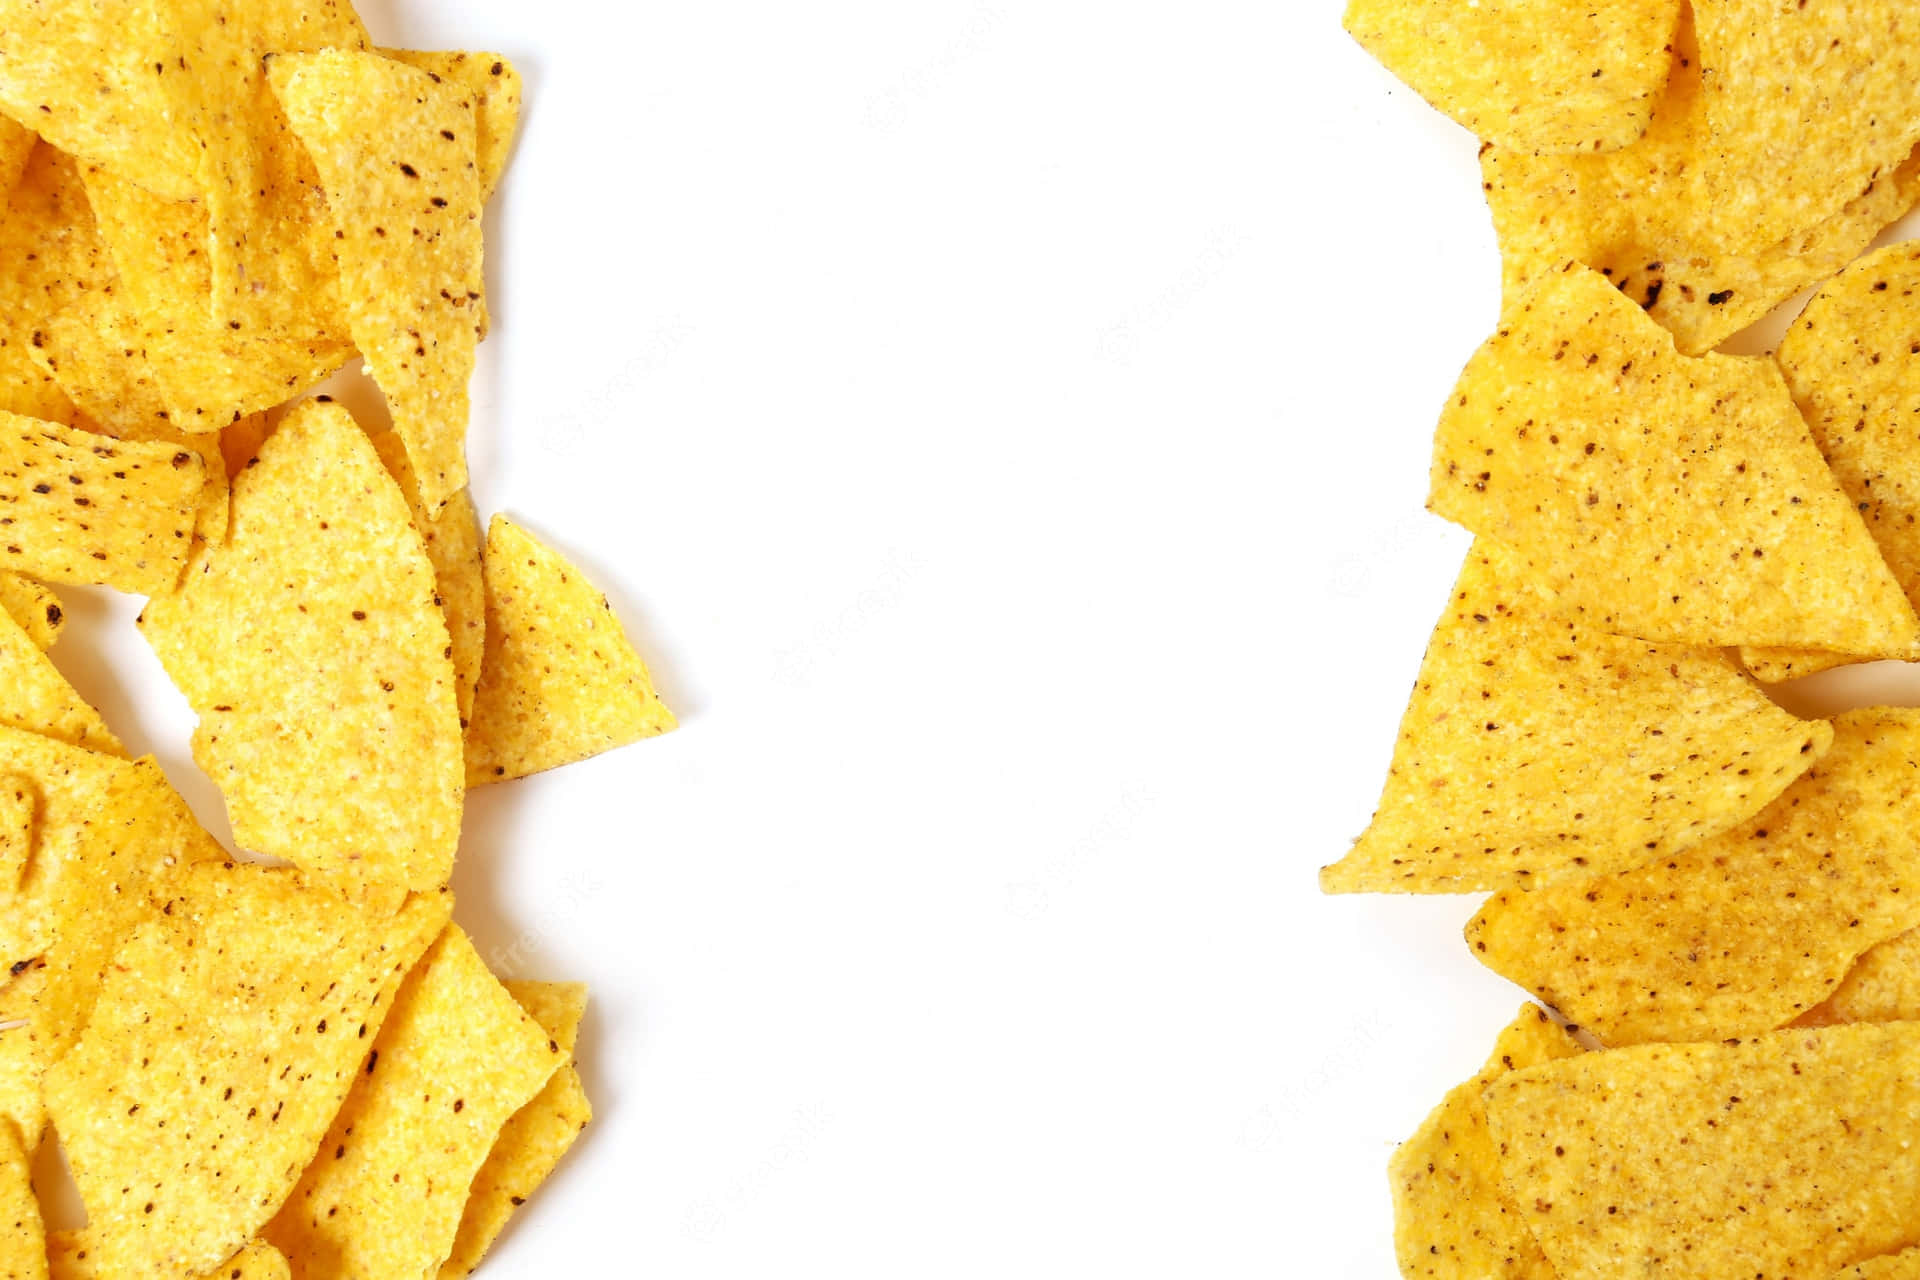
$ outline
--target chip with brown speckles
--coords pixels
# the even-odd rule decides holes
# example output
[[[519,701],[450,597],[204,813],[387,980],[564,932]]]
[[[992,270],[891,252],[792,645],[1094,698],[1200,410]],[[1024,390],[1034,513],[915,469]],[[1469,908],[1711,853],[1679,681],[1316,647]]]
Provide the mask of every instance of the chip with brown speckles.
[[[13,1121],[0,1118],[0,1272],[13,1280],[47,1280],[47,1243],[38,1202],[31,1182],[31,1152]]]
[[[1769,361],[1719,355],[1681,357],[1668,334],[1595,272],[1571,266],[1540,281],[1473,358],[1445,405],[1435,441],[1429,505],[1440,515],[1511,546],[1564,613],[1593,627],[1649,640],[1704,645],[1792,645],[1894,657],[1920,656],[1920,622],[1855,509],[1825,464],[1777,368]]]
[[[577,761],[674,728],[677,720],[656,694],[644,662],[634,650],[605,596],[572,565],[502,515],[490,522],[484,557],[486,592],[485,654],[466,739],[466,776],[469,787],[512,779]]]
[[[209,1270],[192,1276],[189,1280],[289,1280],[290,1271],[286,1258],[270,1245],[255,1240],[231,1258]],[[47,1247],[50,1280],[97,1280],[104,1275],[100,1268],[85,1231],[55,1231],[49,1237]]]
[[[1685,848],[1749,819],[1820,758],[1833,738],[1827,723],[1801,721],[1772,704],[1723,651],[1626,639],[1556,615],[1551,601],[1532,589],[1514,553],[1483,537],[1475,542],[1429,644],[1401,729],[1388,779],[1374,819],[1347,856],[1321,873],[1321,886],[1329,892],[1468,892],[1619,871]]]

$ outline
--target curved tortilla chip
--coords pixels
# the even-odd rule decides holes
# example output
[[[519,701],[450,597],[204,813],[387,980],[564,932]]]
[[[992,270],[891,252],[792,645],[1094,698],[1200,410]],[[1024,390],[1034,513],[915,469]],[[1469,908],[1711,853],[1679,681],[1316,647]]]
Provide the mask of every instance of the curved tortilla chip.
[[[1680,357],[1669,335],[1595,272],[1573,267],[1542,280],[1473,357],[1442,414],[1435,446],[1430,504],[1437,513],[1513,547],[1564,612],[1601,629],[1651,640],[1704,645],[1795,645],[1905,658],[1920,652],[1920,622],[1850,502],[1828,470],[1773,363],[1718,355]]]

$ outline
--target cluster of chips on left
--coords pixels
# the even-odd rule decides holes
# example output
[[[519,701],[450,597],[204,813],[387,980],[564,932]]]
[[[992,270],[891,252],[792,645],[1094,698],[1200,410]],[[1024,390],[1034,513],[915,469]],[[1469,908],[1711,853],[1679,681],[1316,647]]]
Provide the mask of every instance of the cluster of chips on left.
[[[0,898],[0,1271],[16,1277],[455,1277],[472,1271],[511,1215],[555,1167],[592,1113],[572,1058],[587,995],[579,984],[501,981],[453,920],[449,885],[468,789],[557,767],[674,727],[607,600],[573,565],[502,515],[482,530],[467,480],[468,384],[488,326],[481,214],[514,145],[521,82],[504,56],[376,48],[346,0],[0,2]],[[48,657],[65,624],[58,586],[103,586],[147,597],[139,629],[198,717],[193,756],[223,794],[240,856],[206,834],[152,758],[136,759]],[[85,1206],[85,1226],[48,1233],[29,1171],[57,1140]],[[357,358],[387,403],[392,426],[365,426],[316,387]]]
[[[1633,0],[1602,6],[1563,0],[1351,0],[1347,27],[1381,62],[1482,139],[1481,163],[1506,277],[1502,315],[1439,411],[1428,506],[1476,537],[1426,652],[1374,819],[1346,856],[1320,873],[1327,892],[1489,893],[1465,931],[1472,956],[1535,995],[1477,1077],[1452,1092],[1392,1162],[1402,1273],[1428,1280],[1920,1276],[1920,876],[1920,710],[1871,707],[1809,721],[1780,708],[1766,686],[1842,664],[1920,655],[1920,241],[1865,251],[1920,195],[1920,20],[1903,0]],[[1817,290],[1772,355],[1743,358],[1712,348],[1807,287]]]

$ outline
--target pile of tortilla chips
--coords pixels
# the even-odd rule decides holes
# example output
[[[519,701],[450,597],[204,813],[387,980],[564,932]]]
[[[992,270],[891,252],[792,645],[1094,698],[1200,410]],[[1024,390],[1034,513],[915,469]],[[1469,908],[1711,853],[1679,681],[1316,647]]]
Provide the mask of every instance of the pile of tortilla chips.
[[[13,1276],[358,1278],[468,1275],[591,1117],[573,1056],[587,993],[576,984],[500,980],[453,919],[449,886],[468,789],[564,765],[674,727],[606,598],[569,561],[499,514],[484,531],[468,488],[464,445],[476,348],[488,326],[482,214],[513,147],[520,80],[499,54],[377,49],[346,0],[0,2],[0,899],[0,1222],[0,1269]],[[209,837],[151,758],[137,760],[48,657],[66,622],[57,586],[106,586],[147,597],[139,629],[198,716],[192,754],[224,796],[239,853]],[[393,425],[362,424],[316,387],[357,357],[386,400]],[[86,1219],[50,1232],[30,1170],[63,1152]]]
[[[1920,1276],[1920,710],[1873,707],[1806,721],[1775,704],[1769,686],[1843,664],[1920,655],[1920,241],[1868,249],[1920,200],[1920,9],[1901,0],[1477,0],[1350,0],[1347,29],[1390,70],[1483,140],[1481,163],[1505,272],[1503,314],[1438,412],[1428,506],[1476,537],[1427,650],[1372,824],[1320,880],[1327,892],[1487,893],[1464,932],[1472,956],[1534,995],[1477,1076],[1452,1091],[1390,1163],[1401,1271],[1430,1280],[1706,1280]],[[1772,355],[1750,359],[1714,348],[1803,289],[1815,290]]]

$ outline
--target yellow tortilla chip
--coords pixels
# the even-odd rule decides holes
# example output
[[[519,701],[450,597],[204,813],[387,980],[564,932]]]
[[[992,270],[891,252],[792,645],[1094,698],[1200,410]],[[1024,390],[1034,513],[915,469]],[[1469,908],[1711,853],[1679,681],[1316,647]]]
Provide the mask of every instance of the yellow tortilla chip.
[[[1564,613],[1597,628],[1650,640],[1705,645],[1793,645],[1901,657],[1915,656],[1920,623],[1854,508],[1828,470],[1773,363],[1718,355],[1680,357],[1670,336],[1594,271],[1572,267],[1544,279],[1473,357],[1443,412],[1436,439],[1430,506],[1439,514],[1513,547]]]
[[[1694,8],[1711,140],[1717,149],[1744,153],[1747,164],[1706,169],[1703,198],[1714,240],[1740,249],[1763,245],[1814,226],[1904,162],[1920,140],[1920,24],[1895,0],[1872,0],[1868,3],[1783,3],[1779,0],[1695,0]]]
[[[1863,951],[1920,925],[1920,837],[1908,812],[1920,795],[1920,711],[1860,711],[1837,717],[1832,750],[1757,817],[1720,837],[1623,874],[1493,896],[1466,930],[1476,957],[1612,1045],[1737,1036],[1781,1027],[1827,999]]]
[[[0,1275],[12,1280],[46,1280],[48,1273],[47,1244],[38,1203],[31,1183],[30,1154],[19,1131],[11,1121],[0,1119]]]
[[[29,864],[35,821],[35,792],[30,778],[15,774],[0,774],[0,899],[5,899],[18,892]]]
[[[290,1271],[285,1257],[267,1244],[255,1240],[226,1262],[195,1276],[191,1280],[290,1280]],[[48,1236],[47,1249],[51,1280],[95,1280],[104,1274],[97,1264],[86,1231],[55,1231]]]
[[[452,660],[461,728],[468,726],[485,649],[485,592],[479,519],[468,489],[454,493],[436,517],[426,511],[404,444],[397,433],[388,431],[373,436],[374,446],[403,493],[435,571],[436,587],[452,643]]]
[[[0,914],[0,965],[11,965],[40,955],[52,941],[47,900],[57,892],[70,866],[83,860],[81,850],[110,793],[136,766],[116,756],[82,749],[39,733],[0,725],[0,775],[24,778],[32,784],[35,818],[34,845],[19,892]]]
[[[1857,192],[1841,209],[1811,228],[1755,248],[1739,249],[1713,238],[1708,199],[1698,190],[1701,174],[1716,163],[1742,176],[1725,180],[1764,185],[1767,178],[1742,151],[1719,151],[1712,140],[1689,19],[1682,23],[1675,68],[1645,138],[1621,151],[1602,155],[1538,156],[1498,146],[1482,149],[1483,183],[1501,245],[1507,299],[1518,299],[1532,282],[1574,260],[1600,271],[1674,334],[1681,352],[1706,352],[1799,292],[1840,270],[1920,199],[1920,157],[1912,157]]]
[[[605,596],[567,561],[498,514],[489,525],[484,557],[486,594],[485,654],[466,738],[466,775],[468,787],[520,777],[567,764],[676,727],[675,717],[658,698],[644,664],[627,639]]]
[[[42,143],[32,151],[26,170],[10,191],[0,223],[0,256],[9,266],[0,276],[0,410],[70,424],[75,421],[77,410],[51,377],[34,359],[34,341],[46,318],[112,282],[111,265],[102,250],[73,160]]]
[[[1868,1260],[1835,1274],[1833,1280],[1920,1280],[1920,1247]]]
[[[110,165],[148,189],[177,200],[193,198],[198,190],[199,149],[184,124],[191,78],[176,63],[173,27],[185,6],[112,4],[97,0],[47,4],[36,0],[8,0],[0,6],[0,109],[64,151]]]
[[[187,869],[162,914],[143,923],[117,953],[79,1043],[45,1077],[45,1099],[88,1212],[87,1243],[103,1275],[174,1276],[208,1270],[251,1240],[290,1192],[359,1074],[400,980],[448,913],[446,894],[415,896],[398,914],[357,906],[334,891],[305,883],[295,871],[221,862]]]
[[[423,1276],[435,1274],[451,1250],[469,1187],[508,1118],[533,1099],[567,1057],[556,1042],[526,1014],[489,971],[458,926],[449,926],[399,992],[367,1070],[356,1080],[316,1159],[265,1233],[306,1276]]]
[[[169,592],[178,582],[187,559],[205,476],[201,459],[191,451],[167,444],[115,441],[88,431],[0,412],[0,560],[9,569],[50,581],[112,586],[128,592]]]
[[[1646,132],[1654,101],[1666,82],[1673,59],[1672,43],[1680,12],[1680,0],[1621,0],[1602,6],[1583,0],[1484,0],[1472,5],[1450,0],[1350,0],[1344,26],[1373,56],[1435,107],[1482,138],[1530,152],[1605,152],[1628,145]]]
[[[1536,1005],[1526,1005],[1498,1038],[1494,1052],[1478,1075],[1452,1090],[1412,1136],[1396,1150],[1388,1168],[1395,1203],[1395,1244],[1402,1275],[1410,1280],[1553,1280],[1553,1273],[1527,1229],[1525,1218],[1502,1186],[1499,1153],[1487,1131],[1483,1096],[1488,1085],[1514,1071],[1580,1054],[1581,1046]]]
[[[419,481],[424,507],[434,514],[468,482],[463,447],[469,407],[468,389],[479,332],[479,305],[483,299],[481,200],[475,156],[476,119],[472,97],[449,81],[437,82],[426,73],[373,54],[331,51],[274,58],[270,77],[294,131],[306,146],[323,183],[338,236],[335,244],[352,335],[387,400]]]
[[[1816,442],[1845,493],[1855,504],[1908,599],[1920,599],[1920,441],[1913,440],[1911,425],[1920,409],[1920,389],[1906,376],[1920,338],[1920,244],[1907,241],[1866,256],[1833,280],[1811,301],[1781,343],[1777,358]],[[1749,649],[1741,657],[1760,679],[1779,680],[1835,666],[1850,660],[1842,654]]]
[[[0,116],[0,197],[9,194],[22,176],[39,139],[33,131],[4,116]]]
[[[1400,730],[1390,774],[1373,821],[1345,859],[1321,872],[1327,892],[1465,892],[1622,870],[1694,844],[1751,818],[1824,753],[1833,736],[1825,722],[1802,722],[1771,703],[1722,651],[1651,643],[1602,634],[1554,615],[1551,602],[1532,591],[1512,552],[1485,538],[1476,540],[1432,638]]]
[[[463,797],[460,731],[445,619],[435,600],[434,571],[403,498],[362,431],[340,406],[310,400],[289,415],[234,482],[228,538],[173,595],[153,600],[144,613],[142,631],[201,719],[194,735],[195,758],[222,789],[239,845],[308,867],[422,890],[445,884],[457,843]]]
[[[1508,1190],[1560,1280],[1618,1280],[1622,1276],[1749,1277],[1823,1276],[1842,1265],[1899,1248],[1912,1239],[1920,1195],[1920,1162],[1911,1157],[1920,1136],[1920,1078],[1911,1067],[1920,1049],[1920,1024],[1892,1024],[1778,1032],[1736,1042],[1642,1046],[1581,1055],[1517,1072],[1494,1082],[1487,1091],[1488,1127],[1500,1148]]]
[[[95,709],[80,696],[21,626],[8,614],[0,610],[0,691],[0,723],[40,733],[77,746],[114,755],[124,755],[124,749]]]
[[[22,627],[36,646],[44,651],[50,649],[58,638],[65,621],[64,610],[52,589],[41,583],[17,574],[0,571],[0,607]]]
[[[517,130],[523,89],[520,74],[509,59],[494,52],[443,52],[380,48],[379,55],[413,66],[464,90],[472,98],[477,113],[476,158],[483,201],[493,195],[508,166]]]
[[[1883,941],[1861,955],[1828,1000],[1800,1019],[1796,1025],[1823,1026],[1856,1022],[1920,1021],[1920,928]]]
[[[578,1027],[585,1010],[587,991],[583,984],[509,981],[503,985],[551,1038],[551,1044],[569,1058],[534,1098],[508,1120],[472,1183],[451,1253],[439,1272],[440,1280],[457,1280],[472,1273],[517,1207],[524,1203],[553,1171],[593,1114],[572,1057]]]

